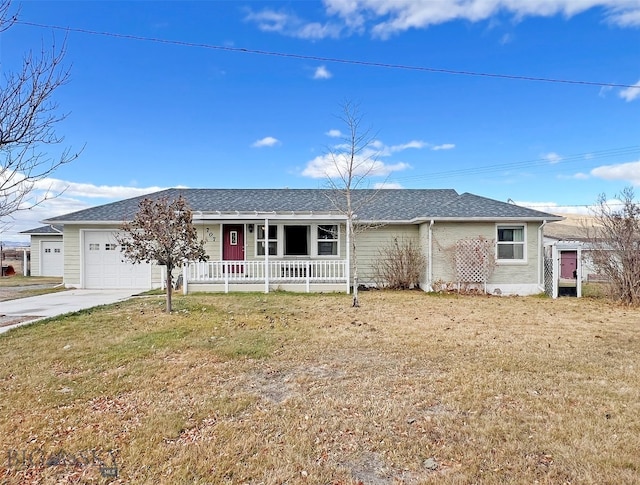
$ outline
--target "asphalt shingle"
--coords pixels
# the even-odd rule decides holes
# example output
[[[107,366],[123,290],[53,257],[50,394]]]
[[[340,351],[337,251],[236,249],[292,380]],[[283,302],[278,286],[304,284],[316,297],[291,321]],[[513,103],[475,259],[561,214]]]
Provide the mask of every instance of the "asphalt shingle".
[[[301,214],[318,213],[340,213],[334,200],[342,200],[338,192],[324,189],[177,189],[173,188],[147,195],[115,202],[48,219],[47,223],[119,222],[131,220],[138,209],[140,202],[146,198],[157,199],[163,197],[173,200],[181,194],[194,212],[211,213],[252,213],[284,213],[288,212]],[[408,222],[417,219],[497,219],[560,220],[558,216],[467,193],[459,195],[454,189],[368,189],[353,191],[353,203],[358,219],[363,221]]]

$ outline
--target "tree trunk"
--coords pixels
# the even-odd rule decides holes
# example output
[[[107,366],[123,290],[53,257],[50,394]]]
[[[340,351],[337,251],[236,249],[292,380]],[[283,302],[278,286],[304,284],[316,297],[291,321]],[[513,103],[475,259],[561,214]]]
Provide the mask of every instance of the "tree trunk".
[[[351,236],[350,236],[352,248],[351,254],[353,265],[353,302],[352,307],[359,307],[358,286],[359,286],[358,277],[358,267],[357,248],[357,244],[355,240],[355,232],[353,228],[353,221],[349,221],[350,223],[349,231],[351,232]]]

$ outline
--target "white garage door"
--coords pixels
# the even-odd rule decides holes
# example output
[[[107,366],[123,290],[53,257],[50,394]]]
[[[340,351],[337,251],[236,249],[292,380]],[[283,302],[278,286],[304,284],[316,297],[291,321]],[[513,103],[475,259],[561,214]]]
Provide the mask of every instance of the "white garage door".
[[[64,261],[63,254],[63,241],[41,241],[41,265],[40,276],[63,276]]]
[[[151,266],[145,263],[135,264],[123,261],[123,254],[114,236],[115,231],[84,231],[84,287],[98,289],[130,288],[137,289],[151,289]]]

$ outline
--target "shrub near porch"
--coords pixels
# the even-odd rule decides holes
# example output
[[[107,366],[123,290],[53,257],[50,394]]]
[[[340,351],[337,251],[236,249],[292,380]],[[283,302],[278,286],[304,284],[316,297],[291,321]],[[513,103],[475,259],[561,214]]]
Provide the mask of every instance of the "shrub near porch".
[[[640,384],[637,379],[640,351],[637,311],[610,305],[597,300],[436,296],[415,292],[400,293],[372,291],[361,293],[361,309],[351,309],[349,295],[238,294],[177,296],[173,314],[164,314],[162,297],[137,299],[12,331],[0,338],[0,351],[3,356],[0,431],[5,450],[64,450],[71,454],[84,450],[113,451],[121,483],[320,483],[324,484],[465,483],[637,483],[640,479]],[[35,468],[4,464],[0,476],[10,483],[105,483],[97,467],[65,464]]]

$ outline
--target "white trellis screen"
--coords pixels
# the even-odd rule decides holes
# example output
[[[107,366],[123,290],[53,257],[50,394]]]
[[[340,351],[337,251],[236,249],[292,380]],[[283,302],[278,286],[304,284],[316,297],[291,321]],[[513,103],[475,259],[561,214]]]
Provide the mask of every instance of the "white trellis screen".
[[[455,245],[454,262],[457,280],[459,284],[467,284],[471,283],[483,285],[486,293],[486,284],[495,267],[495,245],[494,241],[482,237],[457,240]]]

